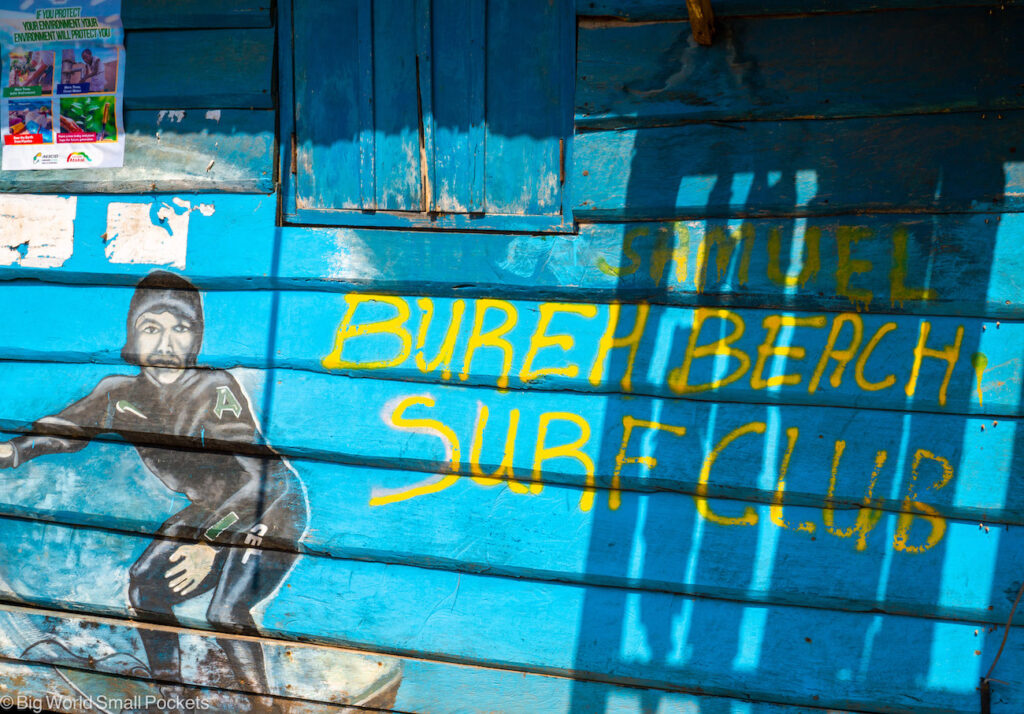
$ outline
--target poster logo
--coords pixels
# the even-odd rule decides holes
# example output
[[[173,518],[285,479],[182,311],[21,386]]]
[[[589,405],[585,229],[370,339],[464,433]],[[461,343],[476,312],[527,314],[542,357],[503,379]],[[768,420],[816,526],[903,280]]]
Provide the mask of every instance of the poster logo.
[[[81,163],[92,162],[92,159],[85,152],[79,151],[77,152],[73,152],[69,154],[66,160],[67,163]]]
[[[60,155],[56,153],[37,152],[32,158],[33,165],[41,165],[45,166],[50,165],[57,165],[59,162]]]

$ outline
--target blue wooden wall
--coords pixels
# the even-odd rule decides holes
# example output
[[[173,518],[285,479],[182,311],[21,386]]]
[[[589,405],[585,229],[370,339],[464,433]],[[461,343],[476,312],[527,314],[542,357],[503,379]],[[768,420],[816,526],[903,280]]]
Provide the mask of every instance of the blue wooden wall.
[[[90,439],[82,450],[23,459],[0,475],[0,693],[68,712],[82,695],[114,698],[107,711],[132,711],[119,697],[197,697],[215,711],[797,714],[801,712],[982,712],[981,680],[991,672],[991,712],[1024,712],[1024,613],[1012,614],[1024,574],[1024,437],[1018,431],[1024,398],[1024,101],[1020,81],[1024,11],[1019,2],[713,0],[718,30],[710,48],[694,43],[682,4],[648,0],[559,0],[552,13],[571,18],[554,56],[560,82],[547,103],[570,118],[504,133],[479,104],[525,71],[531,25],[480,73],[456,63],[429,78],[414,66],[409,81],[437,82],[433,103],[468,76],[467,123],[449,123],[427,103],[421,146],[435,157],[417,187],[438,185],[432,215],[329,203],[333,192],[387,198],[387,171],[407,171],[388,146],[418,152],[416,127],[402,122],[327,128],[337,79],[368,56],[359,36],[336,52],[316,30],[317,3],[221,2],[127,2],[126,167],[106,173],[0,173],[0,443],[14,438],[25,454],[50,437]],[[204,534],[166,529],[191,500],[157,478],[152,463],[211,482],[235,458],[266,475],[284,458],[309,507],[300,536],[213,544],[219,553],[292,563],[244,619],[212,617],[210,591],[176,605],[172,617],[132,600],[138,560],[155,543],[191,545]],[[136,284],[158,269],[185,276],[202,294],[202,373],[215,381],[201,423],[251,413],[261,433],[217,428],[185,434],[174,406],[124,427],[39,421],[89,394],[142,377],[124,354]],[[509,155],[539,161],[517,204],[487,215],[458,211],[459,202],[514,194],[498,169]],[[488,54],[451,27],[385,25],[445,65],[444,47]],[[180,668],[161,675],[142,643],[179,632]],[[265,682],[224,654],[260,642]],[[410,22],[466,10],[438,0],[410,3]],[[486,38],[501,28],[473,15],[465,37]],[[119,420],[147,410],[110,392]],[[506,97],[485,105],[527,114],[541,109]],[[536,192],[565,163],[553,204]],[[366,22],[370,1],[334,7]],[[233,583],[217,569],[205,585]]]

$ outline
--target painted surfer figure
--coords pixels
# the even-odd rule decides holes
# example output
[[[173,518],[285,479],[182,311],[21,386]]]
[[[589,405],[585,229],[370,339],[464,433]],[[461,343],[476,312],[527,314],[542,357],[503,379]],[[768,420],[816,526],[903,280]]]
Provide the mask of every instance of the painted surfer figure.
[[[206,617],[219,631],[255,633],[252,608],[276,592],[296,561],[296,546],[307,525],[308,508],[303,486],[292,467],[263,441],[246,395],[229,371],[197,367],[196,360],[203,340],[204,316],[200,292],[185,278],[158,270],[141,280],[130,302],[123,360],[141,367],[137,375],[114,375],[103,378],[90,395],[35,423],[32,434],[0,444],[0,468],[13,468],[42,455],[80,451],[98,434],[116,434],[135,447],[145,467],[170,489],[185,495],[192,503],[162,524],[155,539],[130,569],[129,602],[142,619],[177,625],[172,607],[213,590]],[[266,668],[260,643],[253,640],[217,639],[241,686],[249,691],[268,693]],[[140,630],[152,675],[157,681],[181,682],[179,635],[169,631]]]

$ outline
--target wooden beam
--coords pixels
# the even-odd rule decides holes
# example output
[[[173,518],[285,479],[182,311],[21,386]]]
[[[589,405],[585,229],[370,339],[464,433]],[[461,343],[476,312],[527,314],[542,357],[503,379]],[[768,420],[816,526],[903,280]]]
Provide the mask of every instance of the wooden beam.
[[[686,0],[687,9],[694,39],[700,44],[706,46],[711,46],[714,32],[714,17],[710,0]]]

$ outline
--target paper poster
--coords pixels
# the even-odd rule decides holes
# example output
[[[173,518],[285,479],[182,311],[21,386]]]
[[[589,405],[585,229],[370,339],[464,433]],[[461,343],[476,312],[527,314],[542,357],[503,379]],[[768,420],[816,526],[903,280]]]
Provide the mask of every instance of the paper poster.
[[[2,58],[0,125],[3,170],[23,170],[122,167],[125,141],[123,129],[124,36],[118,0],[25,0],[0,0],[0,54]]]

